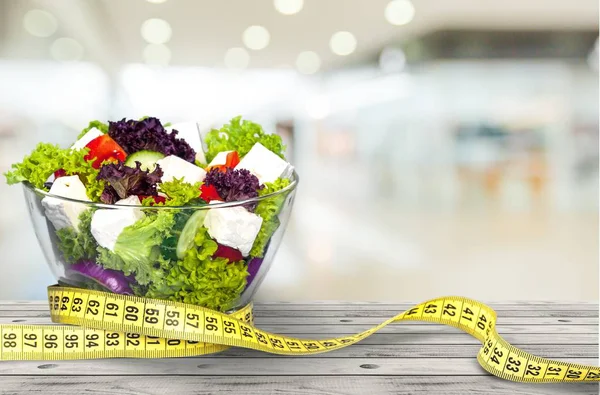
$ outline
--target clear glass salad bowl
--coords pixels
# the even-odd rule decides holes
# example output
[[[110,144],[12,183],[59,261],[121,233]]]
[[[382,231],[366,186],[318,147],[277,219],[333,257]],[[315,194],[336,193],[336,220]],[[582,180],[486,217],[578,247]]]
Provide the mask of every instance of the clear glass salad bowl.
[[[177,207],[167,206],[112,205],[76,200],[54,195],[24,183],[24,191],[35,233],[53,274],[60,284],[104,291],[185,302],[227,312],[235,311],[250,302],[268,271],[281,241],[292,209],[298,178],[295,171],[288,186],[274,193],[243,201]],[[229,227],[241,226],[236,215],[241,211],[248,213],[247,208],[271,210],[273,220],[261,229],[252,247],[242,257],[241,252],[216,243],[204,225],[210,217],[213,221],[229,218]],[[51,218],[55,210],[79,219],[77,230],[70,227],[59,229]],[[113,249],[104,248],[96,243],[93,233],[98,231],[93,222],[102,222],[106,238],[116,238]],[[124,227],[127,218],[144,219],[143,225],[134,230],[135,224]],[[116,229],[111,236],[111,223]],[[240,229],[240,234],[248,229]]]

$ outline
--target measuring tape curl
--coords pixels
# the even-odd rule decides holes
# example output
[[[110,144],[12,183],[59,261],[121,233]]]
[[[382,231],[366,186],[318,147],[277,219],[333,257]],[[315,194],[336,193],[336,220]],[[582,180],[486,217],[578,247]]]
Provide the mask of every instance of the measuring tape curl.
[[[299,339],[262,331],[253,326],[251,303],[231,315],[188,304],[60,286],[49,286],[48,293],[52,322],[71,325],[29,325],[11,324],[1,325],[0,360],[60,360],[126,357],[137,358],[154,358],[196,356],[222,351],[232,346],[285,355],[308,355],[336,350],[353,344],[371,335],[391,323],[403,321],[427,321],[451,326],[460,329],[476,338],[483,344],[476,358],[484,369],[495,376],[512,381],[541,383],[558,382],[600,382],[600,367],[575,364],[538,357],[512,346],[496,332],[496,312],[485,304],[464,297],[447,297],[434,299],[417,305],[360,334],[322,340]]]

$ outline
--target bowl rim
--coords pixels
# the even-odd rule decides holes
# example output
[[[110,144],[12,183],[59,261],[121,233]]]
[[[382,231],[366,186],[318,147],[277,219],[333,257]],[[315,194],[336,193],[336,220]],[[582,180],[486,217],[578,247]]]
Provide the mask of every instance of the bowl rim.
[[[295,190],[299,181],[299,176],[294,168],[292,175],[290,184],[284,188],[266,195],[248,199],[236,201],[200,204],[179,206],[155,206],[133,205],[126,205],[110,204],[87,201],[65,197],[58,195],[52,194],[34,186],[30,183],[26,181],[22,182],[23,186],[33,192],[42,196],[74,203],[82,204],[91,207],[105,209],[138,208],[148,210],[173,210],[190,209],[203,210],[217,208],[236,207],[259,202],[263,200],[286,194]]]

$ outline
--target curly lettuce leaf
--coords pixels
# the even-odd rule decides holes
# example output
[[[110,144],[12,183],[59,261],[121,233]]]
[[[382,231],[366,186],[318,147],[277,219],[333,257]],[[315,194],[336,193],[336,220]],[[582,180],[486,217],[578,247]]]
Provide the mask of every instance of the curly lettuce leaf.
[[[277,196],[262,200],[256,205],[255,213],[263,218],[263,222],[250,252],[250,256],[263,258],[266,246],[280,224],[277,216],[282,207],[287,194],[282,194]],[[286,187],[290,184],[290,180],[285,178],[280,178],[272,183],[266,183],[264,188],[259,191],[259,196],[265,196],[280,190]]]
[[[134,274],[137,282],[142,286],[158,280],[162,277],[162,270],[154,266],[160,256],[160,245],[162,241],[169,233],[174,222],[172,213],[168,211],[158,211],[158,214],[148,215],[124,229],[118,237],[113,252],[102,247],[98,248],[99,255],[97,260],[106,268],[123,271],[127,275]]]
[[[105,184],[103,180],[97,180],[98,170],[93,168],[91,164],[93,160],[86,161],[84,158],[87,154],[89,150],[87,148],[77,151],[72,151],[69,149],[63,149],[56,145],[45,143],[39,143],[34,150],[19,163],[13,164],[10,171],[4,173],[8,184],[13,184],[26,181],[31,183],[34,187],[45,190],[49,189],[44,185],[46,181],[56,170],[64,169],[68,175],[78,174],[85,186],[88,197],[93,201],[99,201]]]
[[[126,264],[124,262],[120,257],[108,249],[104,247],[97,247],[97,256],[96,261],[101,264],[104,268],[116,270],[124,270]],[[131,272],[128,272],[127,275],[131,275]]]
[[[87,127],[82,130],[78,136],[77,139],[78,140],[84,136],[87,132],[93,128],[97,128],[99,131],[105,134],[108,133],[108,124],[106,124],[98,120],[94,120],[89,123]]]
[[[70,227],[59,229],[56,233],[59,240],[58,247],[67,263],[73,264],[82,259],[93,259],[96,254],[96,249],[98,246],[91,232],[91,220],[93,215],[94,209],[89,209],[82,212],[79,217],[78,231]]]
[[[169,133],[165,130],[159,119],[151,117],[147,117],[138,121],[122,119],[121,121],[113,122],[109,122],[108,134],[112,138],[129,154],[143,150],[147,150],[161,152],[166,156],[175,155],[191,163],[194,163],[196,153],[185,140],[177,137],[178,133],[175,129]]]
[[[151,284],[145,296],[147,297],[173,300],[202,306],[221,311],[227,311],[239,297],[245,288],[248,274],[246,265],[244,261],[230,263],[226,258],[211,258],[218,246],[208,235],[206,228],[201,227],[196,235],[194,241],[196,248],[188,250],[183,260],[172,262],[163,279]]]
[[[134,168],[127,166],[122,162],[117,163],[111,163],[105,164],[101,167],[97,179],[108,182],[101,196],[101,202],[109,204],[114,204],[117,200],[126,198],[131,195],[142,195],[153,196],[157,195],[157,184],[164,173],[158,164],[152,172],[143,170],[142,171],[140,162],[136,162]]]
[[[233,169],[227,168],[224,172],[216,168],[212,168],[207,174],[204,183],[208,186],[214,186],[222,200],[228,202],[233,201],[237,201],[255,198],[259,195],[258,191],[263,188],[257,177],[245,169]],[[254,211],[254,205],[249,205],[248,210]]]
[[[208,149],[206,153],[206,159],[209,163],[219,152],[232,150],[238,152],[240,158],[246,155],[250,150],[254,144],[258,142],[285,160],[284,152],[285,148],[279,135],[265,133],[260,125],[247,120],[241,121],[241,115],[232,119],[229,124],[224,125],[221,129],[214,129],[207,133],[205,140]]]
[[[177,206],[183,206],[189,204],[199,204],[205,202],[199,198],[200,192],[201,182],[191,184],[183,181],[183,176],[181,179],[175,178],[171,181],[159,183],[159,191],[167,195],[167,198],[165,202],[156,204],[153,200],[147,198],[142,201],[142,205],[154,205]]]

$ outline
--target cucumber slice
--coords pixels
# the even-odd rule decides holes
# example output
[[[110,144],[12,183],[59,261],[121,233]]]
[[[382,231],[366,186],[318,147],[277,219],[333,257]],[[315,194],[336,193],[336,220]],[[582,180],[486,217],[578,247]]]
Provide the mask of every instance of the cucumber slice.
[[[185,255],[186,251],[193,247],[194,243],[194,239],[197,232],[199,228],[203,226],[204,220],[208,210],[198,210],[192,214],[185,224],[185,225],[180,234],[176,249],[176,254],[179,259],[183,259]]]
[[[176,250],[178,241],[181,234],[182,229],[184,228],[186,223],[192,214],[192,210],[182,210],[175,214],[174,219],[174,224],[171,230],[170,236],[166,237],[163,241],[160,247],[161,254],[165,259],[170,260],[177,260],[177,255]]]
[[[165,157],[165,155],[159,152],[146,150],[142,150],[134,153],[128,156],[126,162],[125,160],[125,165],[129,167],[135,168],[136,166],[135,162],[141,162],[141,169],[147,171],[152,171],[155,169],[157,161]]]

